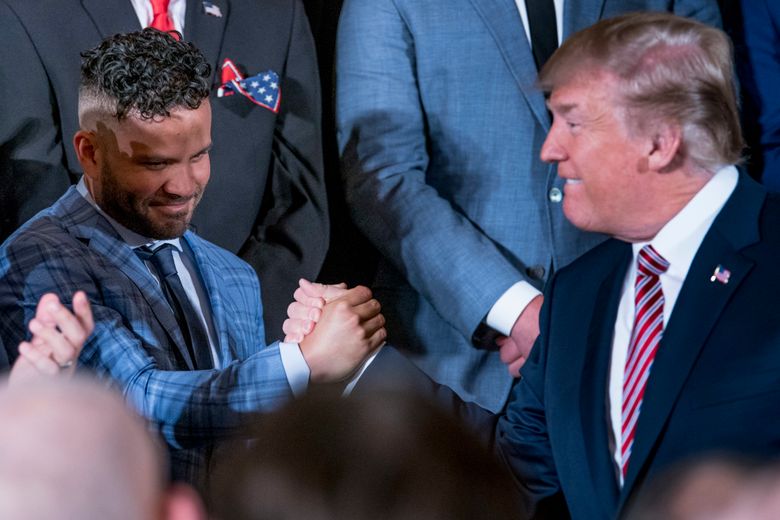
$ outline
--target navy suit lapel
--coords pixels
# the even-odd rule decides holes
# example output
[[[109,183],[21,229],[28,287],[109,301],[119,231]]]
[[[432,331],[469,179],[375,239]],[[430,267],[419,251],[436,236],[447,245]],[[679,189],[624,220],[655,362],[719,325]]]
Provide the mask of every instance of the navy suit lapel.
[[[521,18],[514,0],[470,0],[474,8],[489,30],[499,48],[504,60],[516,81],[531,110],[545,131],[549,131],[550,121],[543,94],[535,86],[537,71]]]
[[[670,318],[653,365],[638,421],[636,435],[622,496],[621,505],[631,492],[632,487],[646,471],[661,433],[700,351],[730,298],[753,266],[753,262],[740,253],[741,249],[759,240],[758,218],[765,196],[764,190],[742,174],[737,187],[708,232],[694,259]],[[731,271],[730,279],[726,284],[710,280],[718,264]]]
[[[212,68],[212,82],[217,83],[221,77],[221,65],[219,61],[227,19],[230,15],[230,0],[211,0],[213,4],[220,9],[221,17],[206,13],[203,4],[202,0],[188,0],[185,18],[184,39],[193,42],[201,51]]]
[[[596,294],[595,303],[589,326],[584,326],[579,330],[587,330],[587,337],[582,349],[582,357],[577,359],[581,368],[580,372],[579,389],[580,394],[579,411],[581,418],[584,456],[588,461],[590,472],[589,478],[579,477],[584,482],[590,482],[595,502],[601,505],[605,517],[612,517],[619,498],[619,493],[609,440],[611,435],[609,429],[608,383],[614,328],[625,273],[632,257],[630,244],[616,242],[611,252],[600,257],[603,269]]]
[[[150,307],[154,316],[167,333],[172,343],[177,349],[188,369],[193,370],[194,366],[187,349],[180,329],[173,313],[164,298],[157,282],[142,262],[133,251],[119,236],[107,220],[101,215],[72,187],[68,196],[60,200],[55,207],[55,213],[60,215],[66,228],[74,236],[86,244],[114,267],[120,270],[139,290]]]
[[[126,0],[122,1],[98,0],[81,0],[82,6],[88,14],[97,28],[100,35],[104,38],[114,34],[137,31],[142,29],[137,16],[130,2]]]

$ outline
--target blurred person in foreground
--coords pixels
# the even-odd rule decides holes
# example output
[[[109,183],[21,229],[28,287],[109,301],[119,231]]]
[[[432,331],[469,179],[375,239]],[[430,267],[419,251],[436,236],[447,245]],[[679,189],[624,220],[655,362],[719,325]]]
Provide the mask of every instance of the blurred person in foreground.
[[[212,497],[213,515],[221,520],[356,520],[360,519],[397,520],[413,518],[467,520],[512,518],[515,513],[509,476],[472,434],[437,407],[416,395],[394,392],[378,392],[342,399],[338,395],[310,394],[257,423],[251,434],[255,440],[249,449],[237,448],[217,471]]]
[[[84,379],[44,378],[0,389],[0,518],[19,520],[46,520],[54,518],[67,518],[83,520],[195,520],[205,518],[200,502],[193,490],[180,484],[168,488],[163,447],[151,437],[143,420],[128,410],[121,397],[92,381]]]

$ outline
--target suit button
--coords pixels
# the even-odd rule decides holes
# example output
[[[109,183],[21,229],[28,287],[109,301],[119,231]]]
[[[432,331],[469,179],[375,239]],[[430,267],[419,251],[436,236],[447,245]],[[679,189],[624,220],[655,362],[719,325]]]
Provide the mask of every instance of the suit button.
[[[549,192],[548,196],[550,201],[554,203],[558,203],[562,201],[563,195],[560,189],[556,187],[553,187]]]
[[[530,278],[536,280],[543,280],[545,275],[545,268],[539,264],[535,266],[531,266],[526,268],[526,275]]]

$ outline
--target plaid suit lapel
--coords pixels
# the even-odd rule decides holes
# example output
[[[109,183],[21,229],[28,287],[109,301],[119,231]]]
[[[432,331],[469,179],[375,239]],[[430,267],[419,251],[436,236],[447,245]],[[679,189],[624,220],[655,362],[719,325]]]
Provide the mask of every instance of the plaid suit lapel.
[[[110,264],[124,274],[138,289],[151,310],[150,314],[157,320],[167,333],[178,354],[189,370],[193,370],[194,366],[186,347],[183,336],[173,313],[166,301],[157,282],[142,262],[133,251],[119,236],[107,220],[72,187],[70,191],[54,208],[56,214],[61,217],[69,233],[99,254]]]
[[[224,283],[220,274],[210,260],[208,254],[204,251],[199,239],[192,233],[188,231],[183,237],[187,242],[192,250],[202,281],[210,302],[212,318],[218,337],[221,359],[226,361],[240,358],[229,339],[227,317],[235,315],[231,299],[221,297]]]

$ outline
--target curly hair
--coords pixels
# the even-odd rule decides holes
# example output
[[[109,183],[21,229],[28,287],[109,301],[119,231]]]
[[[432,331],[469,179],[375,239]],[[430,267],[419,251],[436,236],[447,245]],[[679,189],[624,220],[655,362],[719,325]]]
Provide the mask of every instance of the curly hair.
[[[178,107],[196,109],[209,94],[211,68],[199,50],[192,44],[176,38],[171,34],[150,28],[141,31],[111,36],[92,49],[82,52],[80,95],[80,104],[98,104],[119,121],[132,112],[144,120],[156,117],[169,117],[171,109]]]

